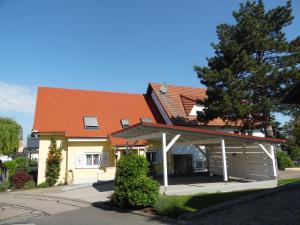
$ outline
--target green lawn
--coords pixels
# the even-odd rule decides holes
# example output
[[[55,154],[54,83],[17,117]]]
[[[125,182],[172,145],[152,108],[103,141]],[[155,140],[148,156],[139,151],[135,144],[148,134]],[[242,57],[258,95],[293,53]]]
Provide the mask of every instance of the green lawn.
[[[155,209],[158,214],[175,218],[179,217],[183,214],[187,212],[194,212],[200,209],[210,206],[215,205],[222,202],[239,198],[239,197],[247,195],[258,191],[256,190],[251,190],[249,191],[243,191],[223,193],[203,194],[192,195],[176,196],[161,196],[155,205]]]
[[[279,187],[280,186],[292,183],[296,182],[300,182],[300,178],[294,178],[292,179],[279,180],[278,182]]]

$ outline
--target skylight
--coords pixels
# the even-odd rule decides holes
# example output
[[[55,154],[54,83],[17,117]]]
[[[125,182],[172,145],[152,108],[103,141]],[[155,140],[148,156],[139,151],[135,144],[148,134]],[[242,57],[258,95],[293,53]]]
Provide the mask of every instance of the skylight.
[[[85,129],[98,129],[99,127],[98,121],[97,118],[98,117],[86,116],[84,118],[84,125]]]
[[[152,123],[152,119],[150,118],[141,118],[141,121],[147,123]]]
[[[127,119],[121,119],[121,123],[123,128],[131,126],[130,125],[129,120]]]

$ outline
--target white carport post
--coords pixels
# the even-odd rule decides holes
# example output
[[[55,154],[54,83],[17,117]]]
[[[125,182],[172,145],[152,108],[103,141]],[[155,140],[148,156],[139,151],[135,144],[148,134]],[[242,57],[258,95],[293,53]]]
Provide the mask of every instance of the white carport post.
[[[222,138],[221,143],[222,156],[223,172],[223,179],[226,183],[228,181],[227,166],[226,153],[225,144],[225,140],[223,139]]]
[[[168,186],[168,176],[167,159],[167,153],[169,149],[173,146],[180,136],[179,134],[174,137],[167,146],[166,135],[166,133],[162,133],[162,141],[163,159],[163,168],[164,184],[165,190]]]
[[[272,145],[271,144],[270,149],[272,158],[272,162],[273,168],[274,177],[277,177],[277,171],[276,164],[275,160],[277,159],[275,159],[274,146]]]
[[[274,150],[274,146],[272,144],[270,147],[270,152],[272,153],[269,153],[265,147],[261,144],[259,144],[260,148],[267,154],[272,161],[273,173],[274,177],[278,178],[277,177],[277,170],[276,166]]]

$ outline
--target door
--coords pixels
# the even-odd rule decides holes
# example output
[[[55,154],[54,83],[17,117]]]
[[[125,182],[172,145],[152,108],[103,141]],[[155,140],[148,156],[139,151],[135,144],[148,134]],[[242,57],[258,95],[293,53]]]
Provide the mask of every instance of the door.
[[[183,155],[173,155],[174,165],[174,174],[182,175],[189,174],[193,173],[192,160],[192,154],[185,154]]]

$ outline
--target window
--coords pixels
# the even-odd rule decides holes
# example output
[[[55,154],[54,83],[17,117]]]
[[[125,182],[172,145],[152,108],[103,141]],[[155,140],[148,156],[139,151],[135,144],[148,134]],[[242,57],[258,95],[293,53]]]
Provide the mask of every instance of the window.
[[[152,123],[152,119],[150,118],[141,118],[141,121],[147,123]]]
[[[109,164],[109,153],[107,152],[104,152],[100,153],[77,153],[76,156],[76,168],[98,168],[101,166],[108,166]]]
[[[150,151],[146,152],[146,158],[149,163],[153,164],[158,162],[158,152],[156,151]]]
[[[99,127],[97,117],[95,117],[85,116],[84,119],[84,125],[85,129],[98,129]]]
[[[98,166],[96,167],[100,166],[101,163],[99,162],[101,162],[100,157],[101,159],[100,154],[86,154],[86,166]]]
[[[121,119],[121,123],[123,128],[129,127],[130,126],[129,121],[128,119]]]

